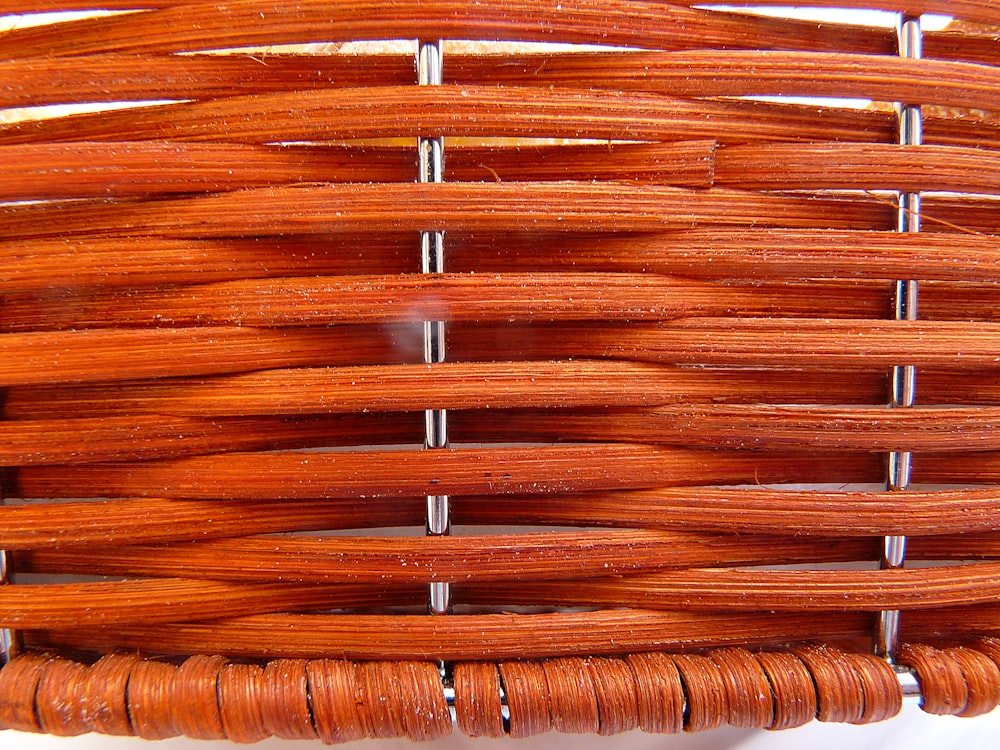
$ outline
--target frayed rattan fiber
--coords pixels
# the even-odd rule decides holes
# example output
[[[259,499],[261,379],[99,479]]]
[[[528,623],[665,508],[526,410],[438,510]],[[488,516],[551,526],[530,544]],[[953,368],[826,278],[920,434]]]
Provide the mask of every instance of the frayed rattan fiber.
[[[725,725],[778,730],[818,721],[868,723],[892,718],[909,699],[932,713],[977,717],[1000,704],[1000,7],[987,0],[880,2],[896,24],[809,21],[651,0],[262,2],[104,1],[4,3],[0,49],[0,581],[0,728],[64,735],[85,733],[257,741],[270,737],[341,742],[374,736],[431,740],[457,729],[471,736],[698,731]]]

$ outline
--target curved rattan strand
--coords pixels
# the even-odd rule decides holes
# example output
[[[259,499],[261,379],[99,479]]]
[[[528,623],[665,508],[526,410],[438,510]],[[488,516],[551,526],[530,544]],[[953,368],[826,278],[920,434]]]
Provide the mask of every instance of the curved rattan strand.
[[[50,654],[38,653],[29,653],[11,661],[0,670],[0,688],[5,699],[0,702],[0,727],[19,731],[40,732],[41,728],[35,706],[37,692],[40,681],[54,657]]]
[[[389,738],[406,737],[406,728],[403,717],[404,708],[401,695],[394,689],[392,668],[384,662],[362,662],[355,665],[361,695],[371,717],[372,738]]]
[[[774,719],[768,729],[779,730],[801,726],[816,718],[818,707],[818,697],[815,683],[807,667],[799,657],[789,652],[765,651],[754,655],[767,677],[773,697],[773,707]]]
[[[559,732],[581,734],[591,734],[598,733],[600,726],[600,713],[592,677],[584,660],[580,658],[546,659],[543,664],[549,691],[554,729]]]
[[[865,707],[864,700],[863,683],[853,667],[839,650],[822,645],[793,646],[791,651],[802,660],[809,670],[816,686],[817,702],[816,718],[821,721],[832,722],[859,723],[864,714]]]
[[[890,664],[883,659],[871,654],[863,654],[846,652],[843,656],[853,667],[861,682],[864,696],[864,712],[856,723],[870,723],[882,721],[896,716],[902,708],[903,697],[899,679]]]
[[[713,661],[722,676],[728,710],[727,722],[730,726],[753,728],[770,728],[775,722],[774,696],[766,672],[752,653],[745,649],[737,647],[712,650],[707,656]]]
[[[404,706],[404,723],[409,738],[416,741],[428,741],[439,740],[452,732],[453,725],[441,686],[442,680],[438,665],[429,662],[413,661],[406,661],[395,666],[397,673],[393,681],[394,689],[401,691],[400,698]]]
[[[922,697],[921,706],[926,713],[945,715],[957,715],[965,710],[969,699],[969,685],[964,675],[961,663],[945,650],[922,644],[906,644],[900,649],[899,660],[916,670]]]
[[[715,728],[724,724],[730,713],[724,679],[717,665],[705,656],[681,654],[672,657],[680,675],[686,699],[685,731],[695,732]]]
[[[307,683],[306,663],[300,660],[282,659],[269,662],[264,670],[263,677],[262,712],[265,725],[272,736],[288,739],[317,739],[310,708],[310,699]]]
[[[958,662],[968,685],[968,699],[965,709],[957,715],[971,717],[988,713],[1000,705],[1000,670],[990,657],[976,649],[965,647],[948,648],[948,653]]]
[[[139,660],[138,655],[122,653],[109,653],[100,658],[89,670],[84,690],[85,700],[93,722],[93,731],[106,735],[129,736],[134,734],[128,711],[127,692],[132,670]]]
[[[168,663],[146,660],[135,662],[130,675],[127,692],[127,709],[135,735],[148,740],[164,739],[180,735],[182,731],[175,723],[172,711],[174,699],[172,694],[173,682],[178,668]]]
[[[231,741],[244,744],[255,743],[271,736],[271,730],[265,724],[263,714],[264,679],[263,668],[258,665],[244,664],[227,664],[220,671],[218,677],[218,700],[220,716],[226,737]]]
[[[95,727],[85,699],[86,682],[89,668],[79,663],[64,659],[56,659],[48,664],[41,675],[35,697],[36,710],[41,731],[54,736],[74,736],[92,731]]]
[[[600,723],[598,732],[603,735],[613,735],[639,728],[640,721],[638,691],[635,676],[628,663],[621,659],[594,657],[585,660],[595,692]]]
[[[329,744],[363,739],[372,735],[371,714],[361,700],[360,688],[355,667],[351,662],[328,659],[318,659],[307,662],[306,667],[311,711],[317,734],[323,742]]]
[[[551,703],[548,684],[544,669],[541,663],[532,661],[511,661],[499,663],[499,672],[510,714],[510,733],[512,737],[528,737],[549,731],[552,727]]]
[[[171,693],[173,723],[183,735],[197,739],[225,739],[225,731],[222,723],[218,702],[218,675],[226,661],[223,657],[196,655],[185,660],[178,668],[174,675]]]
[[[658,653],[640,653],[628,655],[625,660],[633,673],[638,699],[638,710],[639,728],[648,733],[679,733],[684,727],[685,695],[680,674],[676,664],[669,655]]]
[[[487,662],[463,662],[453,666],[453,684],[455,692],[456,725],[467,737],[504,737],[502,690],[500,675],[496,664]]]

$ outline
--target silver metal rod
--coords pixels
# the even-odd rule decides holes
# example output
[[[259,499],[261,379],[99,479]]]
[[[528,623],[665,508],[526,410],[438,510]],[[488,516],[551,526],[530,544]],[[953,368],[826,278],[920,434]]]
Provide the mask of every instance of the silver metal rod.
[[[899,638],[900,613],[897,609],[880,612],[874,646],[877,654],[894,663],[896,658]],[[916,390],[916,367],[908,364],[893,367],[891,374],[891,408],[908,408],[914,405]],[[919,59],[922,54],[922,35],[919,17],[900,16],[898,30],[899,55],[904,58]],[[888,454],[886,488],[890,491],[907,491],[911,480],[912,456],[909,451],[895,451]],[[898,280],[895,287],[894,316],[896,320],[914,321],[918,319],[918,282],[914,280]],[[922,123],[921,110],[918,105],[901,104],[898,112],[899,140],[900,145],[920,145],[922,141]],[[900,193],[896,231],[906,233],[920,232],[920,193]],[[906,536],[887,536],[884,541],[880,564],[881,569],[902,568],[905,563]]]
[[[440,183],[444,181],[444,143],[442,137],[423,137],[418,140],[419,163],[419,182],[424,183]],[[422,41],[418,43],[417,62],[418,85],[425,86],[441,85],[443,81],[443,63],[441,41],[427,42]],[[421,235],[421,271],[425,274],[443,273],[445,269],[444,254],[444,233],[439,231],[423,231]],[[425,321],[423,327],[424,361],[428,366],[446,361],[446,331],[444,321]],[[450,534],[450,500],[448,495],[427,495],[426,535],[439,536]],[[447,411],[439,409],[430,409],[425,411],[425,449],[442,449],[448,447]],[[451,610],[451,590],[448,582],[431,582],[428,588],[428,607],[431,614],[445,614]]]

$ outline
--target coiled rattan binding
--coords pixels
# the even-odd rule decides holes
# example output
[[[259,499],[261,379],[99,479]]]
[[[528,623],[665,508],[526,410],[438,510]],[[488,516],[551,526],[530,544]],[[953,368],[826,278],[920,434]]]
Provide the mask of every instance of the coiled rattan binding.
[[[2,12],[113,11],[16,19],[0,38],[0,230],[1,544],[5,574],[0,600],[6,664],[0,672],[0,727],[68,735],[92,731],[152,738],[435,738],[457,726],[469,735],[702,730],[723,724],[780,729],[818,720],[865,723],[894,716],[907,695],[935,714],[981,715],[1000,703],[1000,286],[1000,6],[989,0],[881,2],[899,28],[797,20],[648,0],[330,1],[42,0],[2,3]],[[932,28],[913,14],[955,14]]]

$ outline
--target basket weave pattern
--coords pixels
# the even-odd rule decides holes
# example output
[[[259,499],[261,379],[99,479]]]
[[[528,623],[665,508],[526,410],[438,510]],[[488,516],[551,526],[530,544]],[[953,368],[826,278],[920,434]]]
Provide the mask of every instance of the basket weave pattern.
[[[0,625],[11,648],[0,674],[0,729],[255,741],[271,736],[341,742],[365,737],[524,736],[545,732],[697,731],[724,725],[783,729],[813,720],[870,723],[898,714],[910,678],[926,712],[977,716],[1000,704],[1000,286],[1000,6],[981,0],[880,3],[886,11],[955,14],[942,30],[918,30],[918,52],[902,48],[895,29],[788,19],[643,0],[193,2],[111,0],[103,14],[17,24],[0,37],[0,489]],[[37,0],[6,12],[88,11],[87,2]]]

